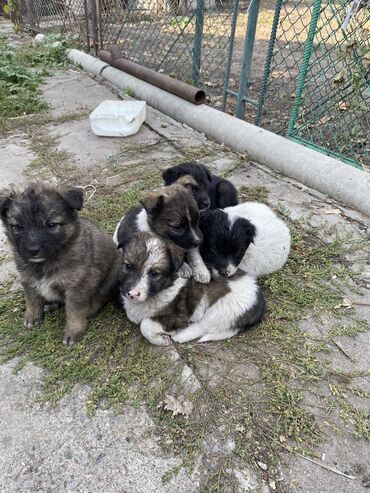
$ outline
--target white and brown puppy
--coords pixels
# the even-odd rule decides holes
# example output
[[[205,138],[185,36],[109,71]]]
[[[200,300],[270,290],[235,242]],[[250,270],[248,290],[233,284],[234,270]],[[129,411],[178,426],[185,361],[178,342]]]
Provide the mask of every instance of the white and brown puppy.
[[[262,292],[254,278],[240,271],[230,279],[218,278],[206,285],[197,283],[193,278],[185,279],[177,276],[177,272],[184,260],[184,252],[175,245],[156,236],[146,233],[138,233],[122,245],[123,253],[123,267],[120,280],[120,288],[123,305],[130,320],[140,325],[142,335],[153,344],[162,346],[169,345],[172,340],[180,343],[197,339],[201,342],[220,340],[232,337],[261,320],[264,314],[265,304]]]
[[[183,249],[187,251],[187,257],[190,267],[185,263],[179,274],[184,277],[190,277],[191,273],[199,283],[207,283],[210,279],[210,275],[201,258],[198,248],[202,241],[202,234],[199,228],[199,211],[195,200],[191,192],[190,185],[196,183],[191,176],[181,178],[176,184],[149,193],[140,201],[141,205],[130,210],[118,223],[113,238],[119,249],[135,232],[148,232],[153,233],[163,238],[170,240]]]
[[[253,276],[258,277],[272,273],[283,267],[289,255],[291,239],[288,227],[267,205],[255,202],[245,202],[232,207],[228,207],[223,210],[206,211],[201,217],[200,225],[204,240],[201,246],[200,251],[205,264],[211,271],[213,275],[227,277],[233,276],[238,268]]]

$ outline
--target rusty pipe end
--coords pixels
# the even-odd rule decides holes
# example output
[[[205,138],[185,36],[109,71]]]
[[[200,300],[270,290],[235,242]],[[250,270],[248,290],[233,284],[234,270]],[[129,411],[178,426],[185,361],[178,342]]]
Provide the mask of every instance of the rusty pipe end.
[[[199,90],[195,93],[194,100],[195,104],[199,105],[202,104],[206,103],[206,94],[203,90]]]
[[[122,53],[120,47],[116,45],[111,45],[110,49],[111,57],[112,55],[112,60],[116,60],[117,59],[122,58]]]

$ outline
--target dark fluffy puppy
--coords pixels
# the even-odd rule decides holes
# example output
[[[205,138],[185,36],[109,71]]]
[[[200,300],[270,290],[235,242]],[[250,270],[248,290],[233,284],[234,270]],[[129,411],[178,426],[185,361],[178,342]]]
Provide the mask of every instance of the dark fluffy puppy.
[[[79,216],[77,211],[81,209],[83,202],[83,192],[81,188],[71,187],[58,188],[44,183],[32,183],[18,189],[0,191],[0,212],[7,236],[14,252],[16,263],[25,293],[26,307],[24,325],[29,328],[40,324],[43,318],[46,303],[65,303],[67,321],[63,336],[63,343],[70,346],[83,335],[87,327],[89,318],[96,314],[107,300],[111,290],[117,283],[120,269],[121,257],[111,238],[89,219]]]
[[[166,186],[173,184],[182,177],[188,175],[192,176],[198,184],[189,186],[201,212],[209,208],[213,209],[218,208],[223,208],[238,204],[238,197],[236,188],[230,182],[223,178],[217,176],[209,171],[205,165],[192,162],[187,162],[171,167],[163,172],[162,176]]]

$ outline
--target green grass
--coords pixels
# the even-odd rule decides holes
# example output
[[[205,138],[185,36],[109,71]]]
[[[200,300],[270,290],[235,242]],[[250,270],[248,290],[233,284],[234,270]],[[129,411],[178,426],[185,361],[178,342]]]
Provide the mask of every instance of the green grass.
[[[308,390],[330,383],[333,387],[344,375],[334,371],[322,356],[330,351],[334,335],[353,336],[369,328],[360,321],[356,321],[352,309],[341,307],[342,289],[348,279],[348,271],[341,259],[348,248],[338,239],[328,245],[321,239],[320,232],[308,228],[300,222],[289,221],[293,239],[291,255],[284,269],[264,279],[263,285],[268,305],[268,312],[262,324],[242,335],[224,342],[203,345],[189,344],[177,346],[181,358],[176,364],[170,363],[166,350],[150,346],[119,309],[109,306],[92,322],[84,339],[70,350],[60,344],[65,315],[62,311],[47,315],[41,328],[31,331],[22,328],[23,293],[7,295],[8,289],[4,290],[0,306],[0,336],[6,343],[2,358],[21,357],[21,365],[29,360],[49,370],[44,382],[44,398],[54,403],[79,383],[86,383],[93,387],[87,402],[91,414],[100,402],[119,410],[125,402],[146,404],[150,409],[162,447],[169,452],[182,454],[184,460],[183,465],[192,468],[207,436],[221,429],[236,441],[235,451],[223,458],[207,481],[207,491],[220,491],[233,480],[228,471],[232,464],[261,461],[269,464],[269,474],[273,475],[279,454],[286,450],[311,451],[321,438],[321,426],[317,417],[303,404]],[[134,167],[127,169],[128,176],[134,177],[133,185],[120,193],[111,193],[102,186],[86,205],[85,212],[112,233],[118,217],[137,202],[142,194],[156,183],[156,170],[152,170],[138,180]],[[189,397],[194,405],[194,414],[187,419],[180,417],[172,418],[159,404],[174,387],[181,393],[179,376],[183,362],[191,366],[201,383],[201,388]],[[351,405],[346,397],[335,395],[327,397],[326,406],[337,410],[343,421],[352,427],[356,436],[368,438],[367,414]],[[320,336],[303,331],[299,325],[299,320],[309,317],[318,321],[325,312],[337,321],[335,326]],[[214,367],[219,381],[215,386],[205,374]],[[244,370],[254,367],[257,375],[248,377]],[[170,470],[164,476],[164,482],[177,472]],[[342,317],[353,320],[345,324],[340,322]],[[239,375],[237,370],[241,364],[243,372]],[[352,248],[362,248],[357,242]]]
[[[48,107],[47,103],[41,98],[40,86],[44,81],[46,76],[50,74],[50,69],[63,66],[67,63],[65,49],[78,43],[77,38],[59,35],[51,35],[47,37],[46,43],[34,46],[30,44],[21,46],[15,46],[8,43],[5,37],[0,35],[0,104],[1,110],[0,127],[3,131],[7,129],[7,119],[20,117],[30,114],[36,114],[46,111]]]
[[[333,368],[329,358],[338,337],[355,337],[369,328],[343,300],[348,282],[357,283],[343,258],[352,251],[360,251],[364,246],[361,242],[336,238],[327,243],[324,231],[312,228],[303,222],[289,220],[289,212],[280,207],[278,213],[288,222],[292,236],[292,251],[284,269],[261,280],[268,306],[266,317],[260,325],[235,338],[222,342],[200,345],[191,343],[177,346],[181,359],[171,362],[167,349],[153,347],[142,338],[137,327],[130,323],[121,310],[110,305],[92,322],[83,341],[71,348],[65,348],[60,341],[65,320],[63,310],[47,315],[41,327],[30,332],[22,327],[23,293],[10,291],[11,282],[2,285],[0,291],[0,339],[4,342],[2,361],[19,356],[18,370],[29,361],[47,368],[42,397],[55,404],[79,382],[92,386],[87,405],[92,414],[98,405],[111,406],[119,412],[125,402],[147,406],[155,424],[154,432],[165,452],[182,454],[184,467],[193,467],[204,448],[204,440],[213,433],[234,439],[235,448],[219,457],[204,486],[204,491],[228,491],[234,483],[233,468],[262,461],[269,465],[264,479],[275,476],[279,456],[287,450],[314,454],[316,444],[323,439],[323,421],[335,428],[337,415],[355,437],[369,439],[368,414],[351,403],[349,396],[367,399],[366,391],[357,387],[349,391],[352,380],[358,373],[346,373]],[[112,234],[119,218],[148,191],[161,186],[160,172],[164,164],[150,161],[150,146],[136,146],[113,155],[108,162],[89,170],[77,168],[70,154],[56,150],[56,141],[48,136],[46,125],[52,121],[60,123],[87,116],[81,112],[52,120],[49,113],[26,116],[6,123],[8,129],[21,128],[30,138],[30,146],[36,157],[27,170],[30,176],[89,186],[95,192],[85,201],[84,212]],[[194,412],[189,418],[173,417],[160,406],[166,395],[184,393],[179,375],[185,362],[190,366],[200,383],[200,388],[187,397],[194,403]],[[181,160],[210,158],[218,153],[216,145],[205,145],[198,148],[177,147]],[[36,74],[44,64],[52,65],[46,54],[27,51],[21,52],[25,66],[36,65],[32,69]],[[268,201],[268,190],[264,187],[241,187],[240,194],[242,200]],[[323,387],[328,392],[322,397],[323,417],[313,412],[307,402],[308,397],[321,393]],[[104,185],[106,178],[118,175],[120,179],[115,186]],[[178,465],[175,469],[164,472],[164,483],[179,471]],[[138,157],[135,165],[126,165],[125,160]]]
[[[250,201],[254,201],[266,203],[268,196],[269,190],[265,187],[261,186],[249,187],[244,186],[240,188],[239,192],[240,200],[241,202]]]

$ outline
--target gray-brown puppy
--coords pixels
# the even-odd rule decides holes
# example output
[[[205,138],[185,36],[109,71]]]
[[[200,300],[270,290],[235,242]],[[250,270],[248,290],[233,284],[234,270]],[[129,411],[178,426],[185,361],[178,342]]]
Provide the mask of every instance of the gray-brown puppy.
[[[83,206],[83,189],[74,187],[58,187],[43,183],[31,183],[23,187],[0,191],[0,214],[8,238],[14,252],[16,263],[25,293],[26,307],[24,325],[29,328],[40,324],[48,303],[65,303],[66,311],[66,325],[63,336],[63,343],[68,346],[76,342],[84,334],[90,317],[94,316],[108,299],[111,290],[117,283],[121,262],[120,255],[111,238],[89,219],[79,216],[77,212]]]

